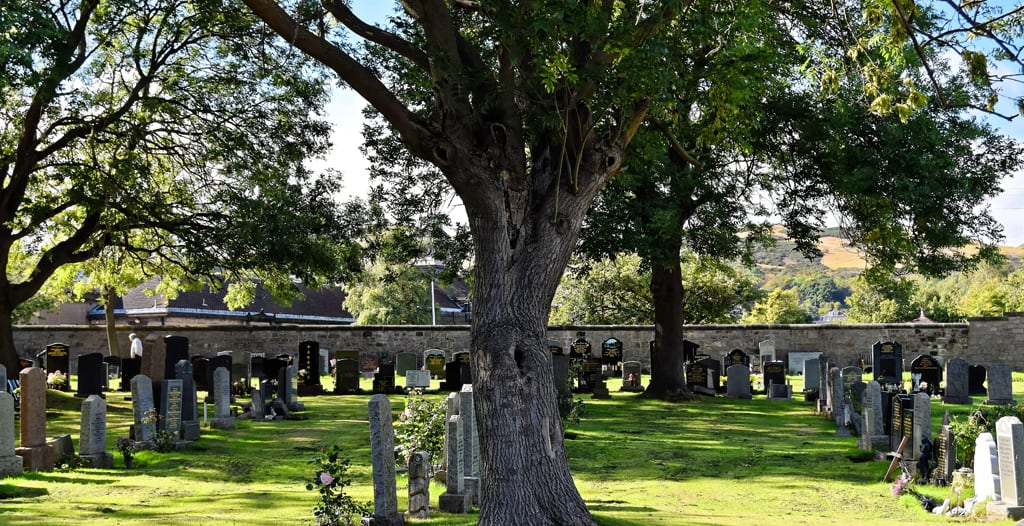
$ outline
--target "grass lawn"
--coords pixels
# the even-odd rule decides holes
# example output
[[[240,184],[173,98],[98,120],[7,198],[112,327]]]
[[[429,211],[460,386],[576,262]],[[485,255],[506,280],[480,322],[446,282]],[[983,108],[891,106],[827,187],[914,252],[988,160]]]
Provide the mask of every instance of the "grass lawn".
[[[586,401],[587,413],[566,445],[576,484],[601,526],[702,525],[939,524],[952,521],[923,511],[912,496],[892,497],[888,484],[880,482],[889,464],[872,461],[855,447],[855,438],[834,437],[835,425],[814,413],[812,403],[716,398],[681,404],[636,399],[636,394],[617,392],[611,381],[612,399]],[[204,428],[201,440],[170,453],[139,452],[133,469],[126,470],[114,442],[127,434],[132,410],[125,393],[108,392],[108,450],[115,455],[115,468],[30,473],[0,480],[0,525],[162,524],[167,525],[310,524],[317,495],[304,487],[315,475],[310,460],[323,445],[339,444],[352,461],[350,494],[358,501],[372,501],[367,403],[370,395],[305,397],[304,421],[238,421],[238,429],[227,431]],[[77,448],[81,401],[68,393],[48,392],[47,435],[71,434]],[[434,509],[430,520],[411,522],[428,525],[472,525],[477,517],[441,514]],[[923,492],[940,500],[949,494],[949,488],[922,488]],[[406,481],[399,475],[399,509],[406,509]],[[947,407],[936,399],[931,406],[936,425]],[[432,508],[445,488],[435,482],[431,488]],[[403,407],[404,396],[391,397],[396,416]],[[955,414],[967,414],[972,406],[947,406]]]

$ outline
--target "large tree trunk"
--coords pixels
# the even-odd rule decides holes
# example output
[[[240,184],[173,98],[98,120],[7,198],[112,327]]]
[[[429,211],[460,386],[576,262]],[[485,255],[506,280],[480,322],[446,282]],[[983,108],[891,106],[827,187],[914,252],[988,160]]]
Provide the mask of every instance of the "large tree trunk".
[[[688,397],[689,393],[684,380],[684,365],[682,319],[682,299],[683,293],[680,260],[676,258],[663,258],[653,262],[650,288],[654,304],[655,318],[655,350],[651,357],[651,380],[643,395],[646,398],[654,398],[671,400]],[[680,245],[665,248],[666,253],[679,254]]]
[[[20,358],[17,353],[13,337],[13,319],[11,310],[0,305],[0,361],[6,368],[8,378],[16,378],[21,370]]]
[[[481,484],[480,525],[594,525],[589,513],[574,484],[565,452],[553,378],[551,356],[547,346],[546,326],[551,300],[569,254],[577,238],[578,228],[560,236],[551,235],[554,230],[538,224],[549,220],[547,213],[525,218],[524,232],[548,232],[526,240],[527,247],[512,248],[500,240],[505,238],[504,222],[474,221],[474,238],[477,245],[474,290],[474,312],[471,345],[474,373],[474,396],[480,442]]]

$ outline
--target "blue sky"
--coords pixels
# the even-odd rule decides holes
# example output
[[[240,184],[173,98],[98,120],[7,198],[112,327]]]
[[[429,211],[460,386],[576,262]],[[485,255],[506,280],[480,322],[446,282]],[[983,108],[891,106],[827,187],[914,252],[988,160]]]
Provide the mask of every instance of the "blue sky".
[[[315,163],[316,168],[331,167],[339,170],[344,174],[345,196],[364,197],[368,194],[369,182],[367,178],[368,163],[359,151],[359,147],[362,142],[361,131],[363,99],[349,89],[337,89],[328,111],[330,119],[334,124],[333,140],[334,152],[322,163]],[[1005,244],[1013,246],[1024,245],[1024,173],[1018,173],[1016,177],[1008,178],[1003,182],[1003,193],[989,203],[994,217],[1004,225]],[[376,0],[353,0],[351,4],[354,12],[366,21],[383,21],[394,9],[398,2]],[[1019,117],[1011,122],[1000,119],[988,119],[991,124],[1019,140],[1024,140],[1024,117]],[[457,221],[466,223],[462,206],[456,206],[451,212]]]

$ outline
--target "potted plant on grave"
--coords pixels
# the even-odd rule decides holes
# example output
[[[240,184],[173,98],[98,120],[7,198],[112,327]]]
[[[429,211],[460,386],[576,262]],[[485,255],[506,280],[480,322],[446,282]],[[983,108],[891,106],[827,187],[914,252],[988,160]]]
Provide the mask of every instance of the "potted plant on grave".
[[[117,447],[123,456],[126,469],[132,468],[132,462],[134,454],[136,451],[136,444],[134,440],[129,437],[119,437],[117,440]]]
[[[68,380],[67,375],[63,373],[59,370],[49,373],[47,377],[47,382],[48,388],[53,389],[62,390],[66,385]]]

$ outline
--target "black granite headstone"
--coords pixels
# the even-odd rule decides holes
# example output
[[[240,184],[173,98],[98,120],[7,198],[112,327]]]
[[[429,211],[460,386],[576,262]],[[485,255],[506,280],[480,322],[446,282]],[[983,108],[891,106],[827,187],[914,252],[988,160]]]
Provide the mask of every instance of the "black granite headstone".
[[[940,389],[940,385],[943,379],[943,369],[936,358],[930,355],[922,354],[915,358],[910,364],[910,371],[912,375],[921,374],[919,382],[920,390],[926,392],[930,395],[938,394]]]
[[[97,352],[82,355],[78,357],[78,388],[75,396],[83,397],[87,397],[94,394],[101,395],[105,384],[106,372],[106,365],[103,361],[103,355]]]
[[[872,373],[875,380],[883,386],[890,385],[902,385],[902,377],[903,357],[902,346],[897,342],[883,342],[879,341],[872,345],[872,352],[873,366]]]

